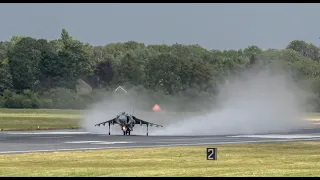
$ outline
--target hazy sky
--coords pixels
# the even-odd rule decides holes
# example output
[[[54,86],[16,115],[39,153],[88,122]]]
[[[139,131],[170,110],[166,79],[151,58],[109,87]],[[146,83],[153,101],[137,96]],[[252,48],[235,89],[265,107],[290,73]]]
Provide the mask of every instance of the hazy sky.
[[[113,42],[122,42],[130,40],[138,41],[147,44],[162,44],[163,42],[167,44],[179,43],[184,44],[198,44],[209,49],[233,49],[244,48],[250,45],[257,45],[262,48],[283,48],[291,41],[295,39],[300,39],[320,45],[320,4],[206,4],[112,4],[24,4],[1,4],[0,9],[1,29],[0,40],[8,40],[11,36],[18,35],[30,36],[37,38],[55,39],[59,38],[62,28],[66,28],[73,37],[81,41],[89,43],[93,45],[103,45]]]

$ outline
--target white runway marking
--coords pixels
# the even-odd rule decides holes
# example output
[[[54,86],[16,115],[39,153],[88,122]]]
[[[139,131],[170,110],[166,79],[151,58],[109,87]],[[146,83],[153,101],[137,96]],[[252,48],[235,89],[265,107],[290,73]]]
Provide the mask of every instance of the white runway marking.
[[[50,134],[48,135],[57,134],[90,134],[90,132],[7,132],[6,134],[22,135],[41,135]]]
[[[102,144],[100,145],[107,144],[116,144],[131,143],[135,143],[133,142],[119,142],[115,141],[117,142],[113,141],[71,141],[69,142],[63,142],[66,143],[81,144]]]
[[[91,143],[95,143],[102,142],[104,141],[72,141],[68,142],[63,142],[66,143],[79,144]]]
[[[91,143],[92,144],[102,144],[100,145],[107,144],[119,144],[132,143],[136,143],[134,142],[108,142],[104,141],[106,142],[101,141],[103,142]]]
[[[63,149],[59,149],[41,150],[37,150],[17,151],[0,151],[0,154],[7,154],[22,153],[26,153],[45,152],[66,151],[74,151],[79,150],[77,151],[86,150],[95,150],[112,149],[131,148],[140,148],[157,147],[161,147],[180,146],[184,146],[203,145],[212,145],[231,144],[238,144],[257,143],[276,142],[291,142],[304,140],[309,141],[307,140],[315,141],[320,140],[320,139],[301,139],[297,140],[291,139],[292,140],[285,139],[287,140],[270,140],[250,141],[243,141],[225,142],[207,143],[203,143],[183,144],[175,144],[163,145],[143,146],[127,146],[113,147],[109,147],[89,148],[83,148]]]
[[[273,134],[269,134],[267,135],[244,135],[230,136],[227,137],[242,137],[249,138],[247,137],[254,138],[270,138],[287,139],[293,139],[310,138],[319,138],[320,136],[320,135],[311,135],[305,134],[297,135],[299,134],[293,135],[287,135]]]
[[[58,138],[62,138],[73,137],[71,136],[57,136],[59,137],[55,136],[53,137],[31,137],[34,139],[45,139]]]

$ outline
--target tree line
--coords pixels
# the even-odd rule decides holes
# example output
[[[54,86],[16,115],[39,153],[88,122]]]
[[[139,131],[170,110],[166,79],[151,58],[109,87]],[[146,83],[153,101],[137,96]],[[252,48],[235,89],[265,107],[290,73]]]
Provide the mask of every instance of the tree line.
[[[315,107],[320,108],[320,68],[319,64],[320,56],[320,48],[314,45],[300,40],[291,41],[285,49],[271,49],[263,50],[256,46],[249,46],[245,49],[235,50],[209,50],[197,45],[184,45],[180,44],[166,45],[147,45],[133,41],[121,43],[111,43],[104,46],[93,46],[75,39],[63,28],[60,39],[50,40],[19,36],[14,36],[8,41],[0,41],[0,107],[11,108],[63,108],[82,109],[100,99],[102,95],[113,90],[119,86],[124,87],[137,95],[142,94],[148,94],[149,99],[156,103],[175,101],[179,98],[179,103],[190,102],[196,99],[202,101],[213,101],[218,92],[218,85],[225,83],[227,76],[240,74],[253,67],[264,68],[273,65],[290,69],[295,80],[301,84],[308,84],[311,88],[314,96],[310,101]],[[81,91],[85,88],[89,91]]]

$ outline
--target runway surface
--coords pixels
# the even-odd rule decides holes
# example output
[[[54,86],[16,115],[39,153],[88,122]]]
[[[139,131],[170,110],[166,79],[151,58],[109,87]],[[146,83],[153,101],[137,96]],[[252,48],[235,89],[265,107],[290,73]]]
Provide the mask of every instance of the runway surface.
[[[42,152],[66,151],[79,150],[94,150],[103,149],[126,148],[137,148],[175,146],[198,145],[209,145],[228,144],[247,143],[270,142],[302,141],[320,141],[320,128],[314,128],[312,129],[305,129],[294,132],[273,134],[251,135],[227,135],[205,136],[128,136],[116,135],[112,136],[101,134],[91,134],[82,130],[45,131],[22,131],[0,132],[0,154],[9,154],[21,153]]]

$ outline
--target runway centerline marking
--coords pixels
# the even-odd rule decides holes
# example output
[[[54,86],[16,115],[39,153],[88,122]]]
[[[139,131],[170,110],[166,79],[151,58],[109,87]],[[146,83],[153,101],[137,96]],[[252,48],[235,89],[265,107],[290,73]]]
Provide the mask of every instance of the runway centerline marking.
[[[100,145],[107,144],[118,144],[131,143],[136,143],[134,142],[115,141],[68,141],[70,142],[65,142],[63,143],[76,144],[102,144]]]
[[[296,134],[292,135],[288,135],[274,134],[270,134],[266,135],[244,135],[228,136],[229,137],[236,137],[253,138],[265,138],[272,139],[270,138],[277,139],[294,139],[311,138],[320,138],[320,135],[301,134],[301,135]]]
[[[68,141],[70,142],[65,142],[63,143],[72,144],[80,144],[93,143],[104,142],[102,141]]]
[[[56,135],[71,134],[90,134],[90,132],[7,132],[3,134],[23,135],[50,135],[54,134]]]
[[[31,137],[34,139],[45,139],[58,138],[63,138],[74,137],[72,136],[55,136],[51,137]]]
[[[136,143],[134,142],[108,142],[106,141],[104,142],[91,143],[89,144],[94,144],[98,145],[101,144],[99,145],[108,144],[123,144],[132,143]]]

